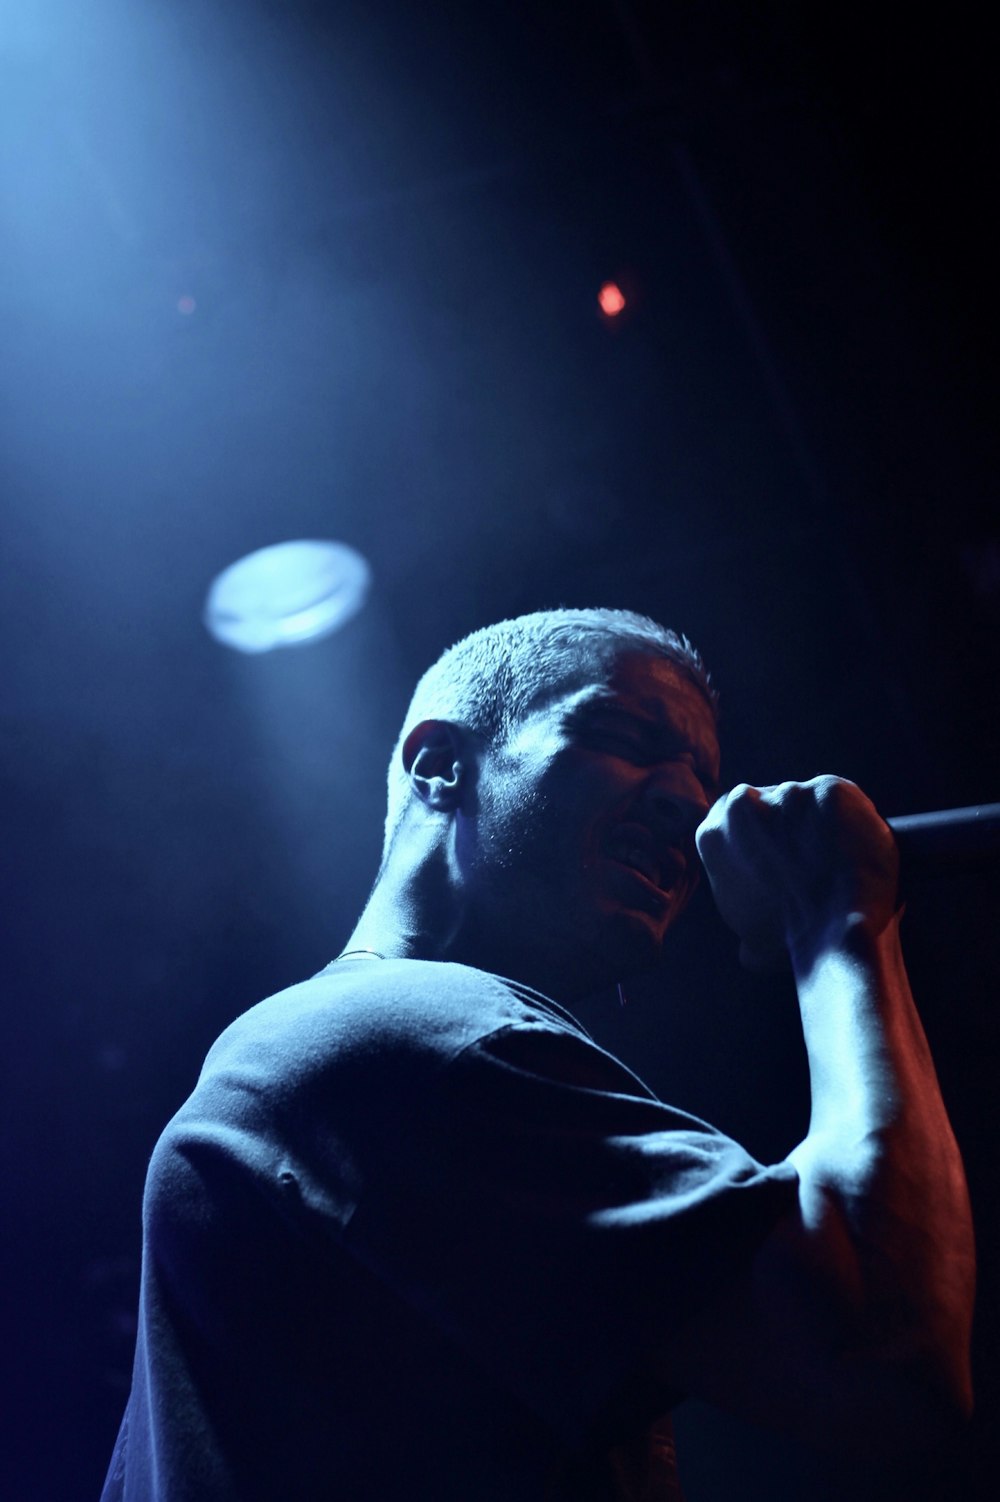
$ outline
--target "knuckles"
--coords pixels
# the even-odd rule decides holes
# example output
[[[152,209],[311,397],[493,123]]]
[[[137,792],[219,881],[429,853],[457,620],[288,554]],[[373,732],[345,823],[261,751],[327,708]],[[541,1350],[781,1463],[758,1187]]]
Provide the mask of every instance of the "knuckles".
[[[725,844],[793,837],[796,832],[805,837],[810,830],[821,836],[824,830],[830,835],[851,828],[877,838],[879,829],[891,838],[874,806],[855,783],[831,774],[823,774],[804,781],[789,781],[760,787],[739,783],[716,801],[696,831],[696,842],[700,855],[711,854]]]
[[[790,781],[759,788],[742,782],[716,802],[696,832],[697,846],[722,918],[741,936],[744,963],[771,968],[775,956],[783,955],[791,934],[815,928],[831,914],[859,910],[883,919],[895,905],[898,880],[898,857],[893,836],[865,794],[849,780],[826,774],[804,781]]]

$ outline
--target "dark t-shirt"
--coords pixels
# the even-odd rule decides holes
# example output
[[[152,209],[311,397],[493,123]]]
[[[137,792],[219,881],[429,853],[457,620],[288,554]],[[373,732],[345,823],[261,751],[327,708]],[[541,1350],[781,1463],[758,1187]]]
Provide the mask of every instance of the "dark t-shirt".
[[[663,1341],[718,1283],[743,1265],[795,1196],[795,1173],[787,1164],[763,1169],[727,1136],[661,1102],[557,1005],[524,987],[463,966],[366,958],[344,961],[255,1007],[229,1027],[209,1053],[198,1084],[156,1145],[147,1179],[142,1293],[133,1386],[102,1502],[417,1502],[517,1502],[626,1496],[625,1475],[671,1469],[664,1428],[653,1423],[680,1398],[661,1369]],[[671,1495],[665,1476],[649,1496]]]

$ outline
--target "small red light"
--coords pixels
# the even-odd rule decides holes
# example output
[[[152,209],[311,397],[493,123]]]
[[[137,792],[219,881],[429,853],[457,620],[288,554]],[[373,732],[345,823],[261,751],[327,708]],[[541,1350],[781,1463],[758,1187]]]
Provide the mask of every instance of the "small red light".
[[[193,296],[189,295],[182,295],[177,302],[177,311],[185,316],[193,314],[196,308],[196,302]]]
[[[609,281],[602,285],[598,294],[598,301],[601,311],[608,317],[615,317],[623,311],[626,305],[626,300],[620,288],[616,283]]]

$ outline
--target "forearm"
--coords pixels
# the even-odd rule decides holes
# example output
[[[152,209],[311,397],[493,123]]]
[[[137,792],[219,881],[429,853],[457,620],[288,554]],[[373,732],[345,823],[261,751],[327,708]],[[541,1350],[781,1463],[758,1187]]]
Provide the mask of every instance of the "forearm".
[[[969,1343],[974,1276],[972,1232],[963,1170],[900,954],[897,909],[898,853],[891,833],[861,789],[841,779],[823,775],[807,782],[735,788],[715,805],[698,832],[698,845],[720,912],[739,937],[744,963],[764,968],[790,953],[796,976],[812,1086],[812,1110],[808,1136],[788,1158],[800,1176],[799,1206],[764,1241],[749,1271],[677,1352],[677,1372],[693,1377],[690,1390],[824,1443],[842,1444],[845,1433],[891,1445],[927,1442],[970,1404]],[[724,1361],[701,1360],[713,1340],[724,1340]]]
[[[962,1164],[941,1096],[927,1042],[911,995],[899,946],[897,918],[879,931],[856,918],[793,949],[812,1088],[812,1111],[807,1139],[789,1156],[800,1174],[802,1223],[842,1314],[846,1354],[890,1364],[922,1363],[934,1372],[958,1407],[969,1406],[968,1348],[974,1280],[974,1257],[970,1213]]]

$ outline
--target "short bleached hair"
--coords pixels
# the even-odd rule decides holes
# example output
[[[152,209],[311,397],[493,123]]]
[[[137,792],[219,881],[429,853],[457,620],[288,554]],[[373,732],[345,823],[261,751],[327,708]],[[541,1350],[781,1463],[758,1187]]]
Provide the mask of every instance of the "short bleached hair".
[[[558,609],[528,614],[479,629],[449,648],[421,677],[414,692],[389,765],[385,849],[387,854],[412,795],[401,752],[408,733],[423,720],[451,721],[475,732],[489,748],[502,745],[533,707],[606,669],[612,658],[622,651],[639,651],[668,659],[698,687],[716,715],[718,698],[699,653],[685,637],[642,615],[624,610],[596,609]]]

